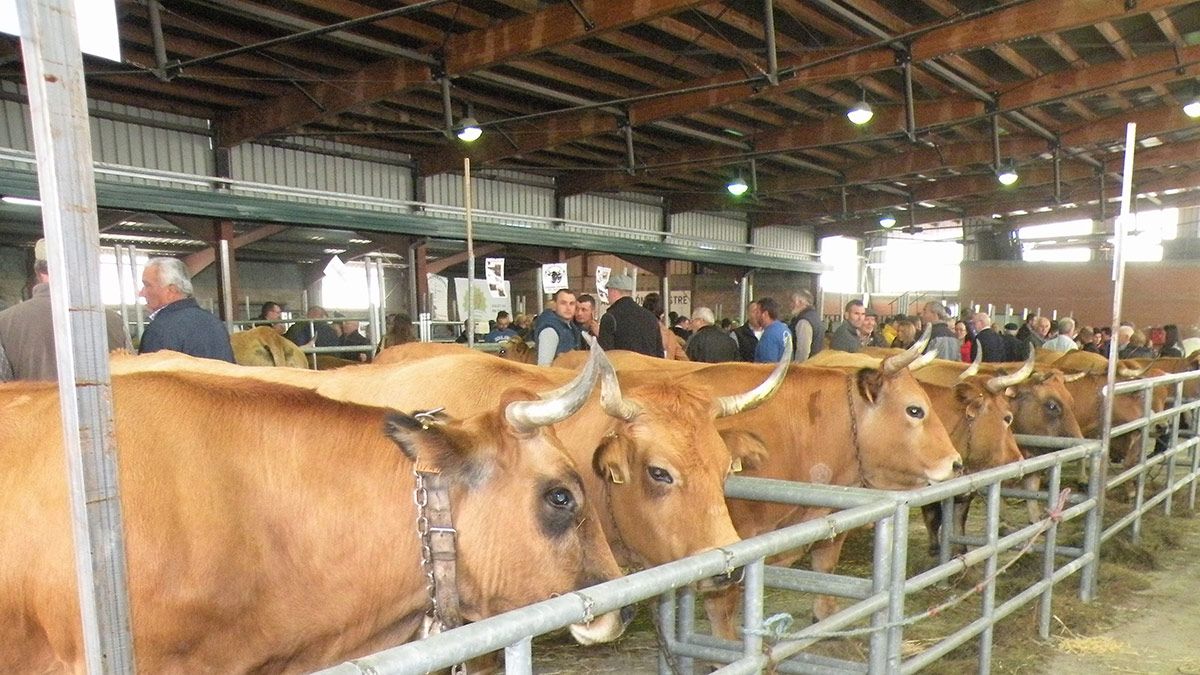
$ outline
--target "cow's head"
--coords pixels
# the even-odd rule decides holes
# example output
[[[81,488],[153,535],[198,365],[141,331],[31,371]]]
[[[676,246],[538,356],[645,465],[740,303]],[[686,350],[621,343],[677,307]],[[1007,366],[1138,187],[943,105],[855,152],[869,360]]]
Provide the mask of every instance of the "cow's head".
[[[878,369],[864,367],[852,375],[852,438],[846,440],[854,445],[846,449],[857,454],[862,481],[870,487],[885,489],[908,489],[951,478],[962,471],[962,458],[952,443],[943,424],[934,413],[930,399],[908,368],[917,362],[930,334],[927,329],[925,336],[910,348],[883,361]]]
[[[573,381],[548,400],[523,391],[508,391],[498,408],[457,422],[428,414],[389,416],[386,430],[419,470],[439,473],[449,484],[456,538],[457,572],[463,619],[475,620],[618,577],[620,571],[605,538],[593,504],[586,499],[578,469],[549,425],[570,416],[586,402],[597,379],[596,363],[590,363]],[[614,613],[573,629],[577,639],[585,643],[616,639],[625,623]]]
[[[990,378],[986,376],[974,376],[965,378],[953,387],[953,395],[956,406],[957,420],[953,425],[947,419],[943,419],[950,428],[951,437],[963,458],[966,471],[978,471],[1020,460],[1022,456],[1013,434],[1012,427],[1014,416],[1005,393],[991,390],[988,386]]]
[[[727,446],[716,428],[715,419],[754,408],[773,395],[785,378],[791,351],[789,347],[768,378],[749,392],[715,398],[701,380],[655,372],[630,373],[626,393],[611,368],[604,371],[602,383],[602,402],[614,424],[595,452],[592,468],[606,484],[608,506],[616,537],[640,563],[655,565],[739,541],[724,499],[724,481],[731,473],[740,469],[744,451]]]

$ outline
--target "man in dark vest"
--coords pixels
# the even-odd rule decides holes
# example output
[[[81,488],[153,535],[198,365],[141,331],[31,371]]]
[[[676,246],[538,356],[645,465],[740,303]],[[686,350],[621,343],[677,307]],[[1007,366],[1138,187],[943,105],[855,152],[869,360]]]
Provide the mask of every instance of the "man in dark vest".
[[[622,349],[660,358],[664,358],[664,347],[658,322],[653,314],[633,300],[634,282],[632,278],[626,275],[614,275],[609,280],[607,286],[610,304],[609,308],[600,321],[599,330],[599,343],[604,350]]]
[[[537,316],[534,321],[533,332],[537,353],[537,365],[550,366],[556,355],[574,350],[581,340],[579,328],[573,323],[576,306],[576,295],[568,289],[561,289],[553,295],[554,305]]]
[[[795,348],[793,361],[801,362],[823,350],[825,336],[824,323],[817,308],[815,307],[813,294],[806,289],[801,289],[792,296],[793,319],[789,327],[793,334]]]

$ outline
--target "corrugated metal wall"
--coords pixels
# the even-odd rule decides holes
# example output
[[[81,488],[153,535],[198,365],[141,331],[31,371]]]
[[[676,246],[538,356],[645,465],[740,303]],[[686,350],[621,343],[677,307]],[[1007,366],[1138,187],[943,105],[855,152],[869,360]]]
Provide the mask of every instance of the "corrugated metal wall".
[[[544,177],[512,171],[489,171],[472,175],[473,207],[479,210],[532,216],[539,219],[548,219],[555,217],[555,197],[553,181]],[[463,178],[461,174],[442,174],[425,178],[425,198],[428,203],[460,208],[464,206],[463,189]],[[551,225],[546,221],[494,217],[481,214],[477,218],[490,222],[509,222],[537,228],[547,228]]]
[[[407,155],[307,138],[290,138],[276,145],[246,144],[233,148],[230,153],[230,178],[304,189],[359,195],[399,201],[412,200],[411,172],[406,164]],[[338,204],[337,198],[325,198],[273,195],[291,201]],[[366,206],[355,204],[356,208],[369,208],[373,210],[388,210],[385,206]],[[255,192],[259,196],[273,196]]]
[[[759,254],[785,257],[797,253],[815,254],[817,252],[816,239],[812,229],[808,227],[766,226],[753,229],[751,243],[758,247],[753,251]]]
[[[589,194],[573,196],[565,200],[564,217],[568,220],[600,224],[622,229],[618,231],[605,230],[608,236],[655,241],[661,240],[657,234],[642,234],[662,232],[663,207],[660,199],[639,195],[620,193],[614,197]],[[563,229],[595,233],[597,229],[568,224]]]
[[[714,244],[709,247],[720,250],[745,251],[748,222],[745,214],[714,214],[693,212],[672,215],[670,229],[672,233],[702,238],[714,242],[730,242],[730,246]],[[697,242],[690,239],[669,237],[668,241],[675,244],[696,246]]]
[[[206,120],[147,110],[119,104],[91,101],[89,105],[92,113],[90,121],[94,161],[157,170],[210,176],[214,170],[214,158]],[[32,133],[27,104],[5,99],[1,102],[4,122],[0,126],[0,147],[33,152]],[[132,177],[101,175],[100,180],[133,183],[160,182]],[[3,82],[0,87],[4,94],[23,96],[23,89],[10,82]],[[204,188],[183,183],[166,183],[175,187],[199,189]],[[31,169],[31,165],[18,165],[18,168]]]

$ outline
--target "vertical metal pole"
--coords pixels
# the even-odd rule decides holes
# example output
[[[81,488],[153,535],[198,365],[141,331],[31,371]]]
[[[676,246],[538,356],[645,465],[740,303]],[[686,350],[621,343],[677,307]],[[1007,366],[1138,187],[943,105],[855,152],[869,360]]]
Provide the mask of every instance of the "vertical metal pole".
[[[778,67],[776,43],[776,37],[774,21],[773,0],[764,0],[764,31],[767,54],[768,68],[767,78],[769,83],[773,86],[778,85]]]
[[[1126,129],[1126,138],[1121,199],[1121,213],[1116,220],[1113,255],[1113,277],[1114,287],[1111,332],[1113,338],[1110,342],[1102,424],[1102,449],[1105,461],[1101,462],[1101,491],[1098,497],[1098,507],[1102,517],[1107,487],[1108,454],[1112,438],[1112,419],[1118,355],[1118,342],[1116,338],[1120,326],[1124,287],[1125,265],[1124,253],[1126,232],[1130,215],[1133,164],[1136,135],[1136,124],[1128,123]]]
[[[105,310],[100,295],[98,253],[99,243],[92,155],[84,79],[74,5],[70,0],[26,0],[17,3],[25,77],[30,107],[48,261],[64,457],[69,499],[84,665],[88,673],[125,673],[134,671],[124,534],[110,374],[108,367]]]
[[[664,272],[661,281],[661,285],[662,317],[661,322],[669,328],[670,326],[669,312],[670,306],[670,289],[669,276],[667,272],[667,267],[664,263]]]
[[[1138,457],[1138,472],[1136,478],[1136,486],[1134,508],[1135,515],[1131,530],[1131,542],[1136,545],[1140,544],[1146,485],[1148,476],[1148,470],[1146,466],[1147,452],[1147,445],[1151,436],[1151,425],[1147,424],[1136,434],[1139,440]],[[1147,387],[1141,391],[1143,400],[1142,413],[1143,418],[1147,419],[1153,414],[1152,405],[1153,388]]]
[[[532,637],[525,637],[505,648],[505,675],[527,675],[532,673],[532,654],[531,649]]]
[[[1085,520],[1083,554],[1089,556],[1090,560],[1082,569],[1080,583],[1080,599],[1085,602],[1091,602],[1095,597],[1097,592],[1100,548],[1103,525],[1101,502],[1105,493],[1105,478],[1102,474],[1102,466],[1108,464],[1108,455],[1107,446],[1101,443],[1099,447],[1094,449],[1085,461],[1089,461],[1088,497],[1096,500],[1096,505],[1088,511]]]
[[[745,565],[743,607],[743,655],[749,659],[761,655],[764,641],[762,633],[764,610],[763,606],[764,596],[764,560],[760,558]]]
[[[124,254],[122,247],[118,245],[114,247],[114,256],[117,272],[120,297],[120,312],[122,323],[127,332],[129,329],[129,314],[127,298],[128,286],[129,281],[126,276],[123,262]]]
[[[888,588],[890,596],[888,606],[887,653],[889,672],[899,672],[901,663],[903,635],[902,623],[905,613],[905,582],[907,575],[907,566],[909,531],[909,505],[902,502],[897,505],[895,514],[891,545],[890,576]]]
[[[248,294],[244,296],[245,319],[252,319],[251,314],[250,297]]]
[[[407,249],[408,281],[409,283],[409,315],[412,316],[419,314],[418,295],[418,275],[416,259],[416,251],[415,246],[410,245]]]
[[[664,646],[658,650],[658,675],[672,675],[671,656],[669,652],[675,641],[675,637],[672,633],[676,620],[676,589],[670,589],[657,597],[657,619],[659,630],[663,636]]]
[[[132,281],[132,287],[135,289],[139,288],[140,278],[137,271],[137,249],[132,244],[127,247],[128,256],[130,263],[130,273]],[[144,329],[145,319],[144,315],[143,304],[136,296],[134,303],[137,326],[137,331],[136,335],[139,341]]]
[[[159,0],[150,0],[147,4],[148,14],[151,30],[156,66],[156,75],[161,79],[167,82],[167,58],[161,20]]]
[[[464,213],[466,232],[467,258],[467,288],[466,293],[468,324],[467,333],[467,346],[472,349],[474,345],[475,321],[475,305],[474,296],[475,264],[473,238],[473,213],[472,204],[473,200],[471,188],[470,157],[464,157]]]
[[[229,241],[223,238],[219,240],[220,271],[220,281],[222,292],[222,310],[227,331],[233,333],[233,306],[231,280],[231,267]]]
[[[696,594],[694,589],[691,585],[683,587],[680,591],[677,603],[678,610],[676,626],[676,639],[680,642],[690,642],[695,634],[696,602]],[[692,657],[681,657],[676,658],[676,663],[680,672],[689,674],[694,672],[694,662]]]
[[[627,120],[622,128],[626,149],[626,162],[627,160],[626,172],[631,176],[635,174],[636,170],[636,159],[634,149],[632,126]]]
[[[1053,161],[1054,198],[1056,203],[1061,203],[1062,199],[1061,166],[1061,153],[1060,148],[1056,143],[1054,148]]]
[[[1056,545],[1058,522],[1052,520],[1044,536],[1044,547],[1042,578],[1047,585],[1041,596],[1039,607],[1039,636],[1044,640],[1048,640],[1050,636],[1052,609],[1053,585],[1050,581],[1055,571],[1056,561]],[[1059,492],[1061,488],[1061,481],[1062,463],[1056,463],[1050,467],[1047,489],[1047,510],[1051,511],[1056,508]]]
[[[444,124],[444,135],[448,138],[452,138],[454,126],[451,94],[451,83],[449,77],[443,76],[439,81],[443,102]]]
[[[994,111],[991,115],[991,136],[993,151],[993,158],[994,162],[993,167],[995,171],[999,172],[1001,165],[1001,156],[999,134],[999,120],[997,115]]]
[[[749,288],[750,272],[746,272],[741,276],[739,306],[739,316],[743,322],[746,320],[749,301]]]
[[[872,571],[872,594],[887,594],[891,597],[889,586],[891,577],[891,560],[893,553],[895,519],[894,515],[875,523]],[[891,609],[886,605],[872,615],[871,625],[874,630],[870,633],[869,664],[869,673],[888,673],[888,651],[889,635],[885,627],[888,621]]]
[[[1184,403],[1183,392],[1183,381],[1175,383],[1173,408],[1177,409],[1172,418],[1169,444],[1167,448],[1168,452],[1174,451],[1178,445],[1181,417],[1178,408]],[[1175,473],[1177,456],[1173,456],[1165,462],[1167,467],[1166,484],[1173,494],[1165,501],[1164,510],[1164,515],[1171,516],[1173,511]]]
[[[308,290],[304,288],[301,292],[301,309],[303,314],[307,314],[309,303]]]
[[[987,584],[982,593],[981,617],[989,622],[980,634],[979,657],[979,675],[989,675],[992,658],[996,581]],[[986,521],[987,545],[995,547],[999,540],[1001,497],[1001,483],[988,484],[986,498]],[[985,562],[984,579],[994,579],[998,566],[998,553],[994,549]]]
[[[910,53],[906,52],[902,55],[902,70],[904,85],[906,134],[910,142],[916,142],[915,105],[913,94],[912,62]]]

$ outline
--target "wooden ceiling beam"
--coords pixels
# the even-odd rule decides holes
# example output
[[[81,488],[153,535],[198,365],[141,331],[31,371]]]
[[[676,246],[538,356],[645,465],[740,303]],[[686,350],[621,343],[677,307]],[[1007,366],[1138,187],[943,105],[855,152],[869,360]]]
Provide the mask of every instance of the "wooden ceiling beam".
[[[634,12],[624,3],[614,3],[603,0],[577,0],[583,13],[595,24],[589,30],[570,4],[553,5],[542,11],[448,38],[445,47],[447,76],[454,77],[637,23],[699,4],[698,0],[643,0]],[[323,117],[386,98],[408,88],[430,82],[434,77],[428,65],[395,58],[375,63],[338,79],[337,83],[317,83],[304,92],[291,93],[221,116],[215,123],[218,145],[230,147],[257,137],[314,122]]]

